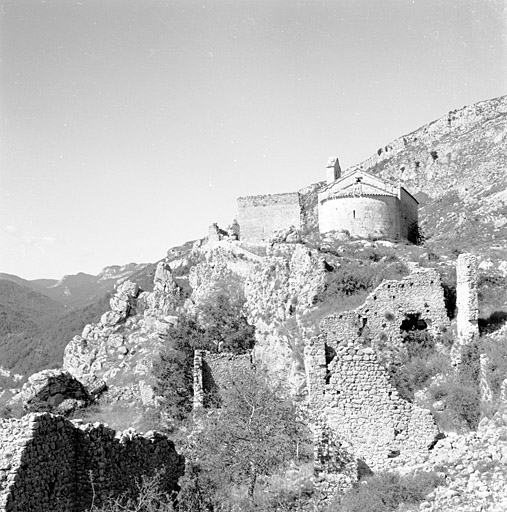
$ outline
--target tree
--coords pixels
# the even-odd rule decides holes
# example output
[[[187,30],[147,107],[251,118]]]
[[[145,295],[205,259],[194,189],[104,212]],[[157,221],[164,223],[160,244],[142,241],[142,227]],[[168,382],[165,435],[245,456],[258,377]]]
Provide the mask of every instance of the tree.
[[[209,302],[201,306],[195,318],[191,316],[183,316],[178,320],[178,325],[169,329],[167,344],[160,354],[158,361],[154,363],[153,374],[157,382],[155,391],[162,397],[162,408],[174,421],[179,422],[185,419],[192,410],[193,390],[193,363],[194,351],[198,349],[208,350],[212,352],[225,352],[243,353],[253,348],[255,329],[247,323],[239,302],[232,302],[227,295],[220,294],[214,297],[214,302]]]
[[[215,298],[214,302],[208,302],[199,308],[198,313],[201,325],[203,326],[204,334],[201,347],[195,348],[203,348],[212,351],[219,352],[223,351],[237,353],[243,353],[253,348],[255,340],[255,328],[248,324],[245,316],[242,310],[242,302],[231,300],[227,294],[218,294]]]
[[[298,418],[294,404],[284,397],[283,389],[280,383],[272,384],[264,372],[245,368],[238,368],[230,376],[230,386],[221,392],[221,407],[210,412],[205,410],[197,421],[197,429],[191,437],[188,457],[199,466],[201,480],[213,481],[217,502],[223,502],[232,487],[246,485],[251,499],[259,476],[269,475],[296,458],[299,444],[305,437],[306,429]],[[180,494],[181,510],[191,510],[184,508],[188,492],[184,486]]]

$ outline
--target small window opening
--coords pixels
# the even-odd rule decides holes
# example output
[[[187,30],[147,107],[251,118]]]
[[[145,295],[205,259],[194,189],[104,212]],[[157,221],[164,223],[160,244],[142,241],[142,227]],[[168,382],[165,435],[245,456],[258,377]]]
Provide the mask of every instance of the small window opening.
[[[353,211],[353,217],[355,220],[356,217],[356,213],[354,209]]]
[[[421,314],[419,313],[407,313],[405,317],[400,326],[400,330],[408,332],[409,331],[423,330],[427,329],[428,325],[424,319],[420,318]]]

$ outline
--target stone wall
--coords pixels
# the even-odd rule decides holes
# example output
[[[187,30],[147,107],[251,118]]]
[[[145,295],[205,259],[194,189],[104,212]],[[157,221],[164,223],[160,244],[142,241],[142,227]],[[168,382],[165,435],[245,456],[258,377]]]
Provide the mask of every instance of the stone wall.
[[[221,353],[212,353],[202,350],[195,350],[194,355],[193,382],[194,384],[194,407],[202,407],[208,405],[208,402],[218,398],[219,391],[228,388],[235,373],[242,368],[249,368],[253,366],[252,358],[252,354],[249,352],[245,354]]]
[[[414,224],[418,224],[418,212],[419,204],[416,199],[403,188],[400,188],[400,237],[407,239]]]
[[[479,314],[477,280],[477,261],[475,256],[471,254],[462,254],[458,256],[456,269],[457,279],[456,296],[457,294],[457,341],[455,349],[453,352],[453,360],[457,362],[463,347],[469,345],[479,336],[478,319]]]
[[[317,472],[333,471],[331,466],[321,463],[323,453],[339,453],[342,461],[347,459],[347,453],[376,471],[423,457],[436,438],[438,430],[430,413],[400,398],[397,391],[391,383],[384,362],[389,363],[404,347],[404,333],[414,329],[422,329],[436,335],[449,326],[440,279],[435,269],[419,269],[399,281],[384,281],[367,298],[364,304],[357,309],[329,315],[320,322],[320,335],[311,338],[305,347],[305,366],[307,378],[308,399],[315,429],[315,460]],[[330,442],[341,445],[336,449],[324,445]],[[327,478],[322,485],[333,487]]]
[[[334,349],[343,344],[347,344],[352,341],[357,341],[364,345],[371,345],[375,348],[385,345],[396,347],[402,347],[404,339],[401,329],[402,325],[408,329],[413,326],[411,321],[419,323],[419,329],[425,324],[428,332],[434,335],[438,335],[447,329],[450,323],[446,313],[443,290],[439,276],[435,269],[419,269],[399,281],[390,280],[382,282],[373,292],[368,295],[364,304],[354,310],[333,314],[325,318],[321,324],[321,329],[325,336],[326,344]]]
[[[321,233],[337,230],[347,230],[351,235],[365,238],[369,236],[397,239],[401,234],[400,200],[396,197],[379,195],[377,196],[352,196],[331,198],[319,204],[319,229]]]
[[[313,337],[305,348],[305,357],[310,405],[315,415],[314,420],[318,431],[331,430],[336,438],[347,443],[348,452],[375,471],[388,468],[395,458],[397,463],[416,460],[426,454],[428,449],[435,441],[438,431],[430,412],[401,399],[394,387],[390,384],[387,372],[379,362],[373,348],[365,348],[353,343],[343,344],[336,348],[331,357],[325,342],[325,336]],[[316,453],[330,448],[316,445]]]
[[[162,478],[164,491],[169,492],[177,488],[177,480],[183,473],[183,458],[177,454],[173,443],[160,433],[151,432],[141,435],[133,431],[117,432],[102,424],[80,424],[49,413],[29,414],[18,420],[0,420],[0,510],[7,512],[79,512],[88,509],[92,503],[99,505],[109,498],[117,497],[125,493],[134,496],[137,492],[137,480],[143,475],[151,475],[160,470],[165,470]]]
[[[237,209],[238,207],[237,218],[240,228],[240,239],[248,241],[267,241],[271,235],[275,232],[288,227],[292,225],[298,229],[301,229],[301,213],[300,196],[296,191],[295,193],[289,193],[243,197],[238,198]]]

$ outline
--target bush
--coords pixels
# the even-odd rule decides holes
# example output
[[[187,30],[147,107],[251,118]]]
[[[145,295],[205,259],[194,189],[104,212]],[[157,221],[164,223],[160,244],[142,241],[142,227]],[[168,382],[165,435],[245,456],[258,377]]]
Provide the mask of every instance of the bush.
[[[451,417],[452,424],[458,427],[464,422],[469,429],[476,429],[481,417],[480,404],[480,398],[478,386],[475,384],[465,383],[455,378],[445,383],[440,385],[433,390],[432,393],[435,400],[442,400],[445,402],[447,415]]]
[[[187,449],[187,460],[192,461],[192,474],[183,482],[179,498],[179,510],[187,512],[211,510],[210,503],[221,506],[220,510],[227,510],[226,505],[231,503],[233,489],[246,488],[246,500],[253,502],[255,488],[259,479],[275,473],[298,457],[298,445],[309,436],[298,417],[293,404],[284,397],[282,383],[273,384],[272,379],[262,372],[244,368],[232,372],[228,380],[231,384],[221,392],[221,409],[201,411],[201,416],[196,418],[196,428],[189,438]],[[196,488],[202,495],[201,503],[195,504]]]
[[[434,400],[444,400],[446,407],[446,412],[455,425],[459,425],[463,423],[470,429],[476,429],[480,420],[481,414],[480,406],[479,371],[478,350],[476,345],[464,348],[462,355],[460,367],[448,373],[446,382],[442,383],[431,390]]]
[[[166,493],[162,490],[163,486],[163,471],[151,477],[143,476],[141,480],[137,482],[138,491],[136,497],[130,497],[125,494],[116,498],[109,499],[99,507],[93,503],[88,512],[176,512],[173,505],[174,497]],[[93,501],[94,503],[96,498],[92,479],[91,483],[93,491]]]
[[[324,302],[342,297],[347,297],[358,294],[365,294],[375,289],[383,280],[398,280],[410,273],[407,268],[403,263],[396,261],[387,261],[383,260],[376,262],[372,259],[370,263],[365,263],[361,261],[353,260],[351,261],[343,261],[337,269],[327,274],[326,279],[326,289],[323,295],[319,297],[319,301]]]
[[[494,395],[498,395],[503,380],[507,378],[507,336],[505,336],[500,339],[484,338],[482,345],[482,349],[489,360],[489,364],[487,370],[486,378]]]
[[[413,222],[409,227],[408,234],[407,238],[412,244],[420,246],[425,244],[426,238],[425,234],[420,226],[417,222]]]
[[[183,421],[192,410],[193,392],[193,365],[194,351],[198,349],[207,350],[213,352],[232,352],[238,354],[243,353],[253,348],[255,329],[247,323],[242,311],[240,302],[232,303],[228,296],[222,294],[215,296],[215,302],[205,304],[198,309],[198,319],[182,315],[177,326],[169,329],[167,346],[161,352],[158,359],[153,366],[153,373],[157,383],[155,389],[158,395],[162,397],[162,409],[177,423]]]
[[[346,493],[341,499],[336,498],[329,508],[329,512],[337,510],[341,512],[388,512],[396,510],[402,504],[419,504],[435,488],[444,483],[443,479],[433,472],[421,472],[411,476],[402,477],[396,474],[386,472],[368,478]]]
[[[415,392],[419,390],[424,389],[432,378],[440,374],[446,374],[450,369],[450,362],[449,358],[435,350],[435,340],[432,335],[425,330],[413,330],[406,333],[404,340],[406,348],[406,352],[399,355],[399,359],[395,362],[391,362],[388,367],[391,381],[403,399],[410,401],[414,400]]]

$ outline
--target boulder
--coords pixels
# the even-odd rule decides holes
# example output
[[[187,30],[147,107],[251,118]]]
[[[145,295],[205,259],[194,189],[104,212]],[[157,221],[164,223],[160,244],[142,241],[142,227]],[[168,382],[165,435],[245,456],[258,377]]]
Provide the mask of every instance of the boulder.
[[[82,380],[87,389],[90,396],[94,398],[99,396],[103,392],[107,389],[107,385],[104,381],[93,374],[90,374]]]
[[[21,391],[21,398],[25,411],[30,412],[35,412],[43,410],[55,410],[55,412],[61,412],[60,407],[62,403],[69,399],[75,400],[74,404],[85,405],[91,398],[85,386],[67,371],[60,369],[54,370],[44,370],[31,376],[24,385]],[[68,405],[64,408],[68,411]]]

